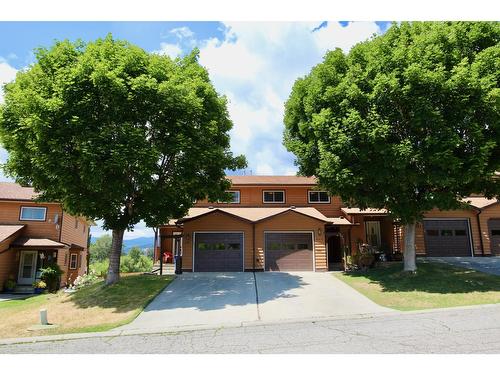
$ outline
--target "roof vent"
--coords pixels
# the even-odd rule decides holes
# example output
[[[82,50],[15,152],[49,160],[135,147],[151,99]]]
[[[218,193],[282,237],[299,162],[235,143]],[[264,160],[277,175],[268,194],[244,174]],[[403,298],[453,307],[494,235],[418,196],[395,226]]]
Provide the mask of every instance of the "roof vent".
[[[290,206],[290,209],[295,209],[297,207],[295,206]]]
[[[214,209],[214,207],[213,206],[209,206],[208,209]]]
[[[344,219],[344,216],[339,216],[340,219]]]

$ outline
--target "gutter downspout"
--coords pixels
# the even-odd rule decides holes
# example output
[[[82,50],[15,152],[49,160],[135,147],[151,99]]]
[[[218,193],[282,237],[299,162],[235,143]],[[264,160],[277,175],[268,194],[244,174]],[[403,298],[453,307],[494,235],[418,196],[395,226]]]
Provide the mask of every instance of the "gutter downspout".
[[[481,249],[481,253],[483,257],[485,256],[483,240],[483,235],[481,227],[481,223],[479,217],[482,212],[482,210],[478,208],[478,212],[476,216],[477,223],[479,232],[480,245]]]

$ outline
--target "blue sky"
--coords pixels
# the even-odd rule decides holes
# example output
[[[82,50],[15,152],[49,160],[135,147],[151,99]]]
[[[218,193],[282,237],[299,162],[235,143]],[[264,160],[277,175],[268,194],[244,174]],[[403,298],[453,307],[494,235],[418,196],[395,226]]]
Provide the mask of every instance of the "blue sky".
[[[234,125],[231,134],[231,147],[234,153],[246,155],[249,164],[246,173],[287,175],[296,173],[293,155],[287,152],[282,144],[284,104],[296,79],[308,73],[312,67],[320,62],[326,51],[338,47],[347,52],[356,43],[365,40],[374,34],[381,34],[390,26],[390,22],[358,22],[334,21],[330,22],[279,22],[275,23],[267,22],[105,22],[0,22],[0,84],[11,81],[17,70],[25,68],[34,62],[33,49],[43,46],[48,47],[56,40],[64,39],[89,41],[112,33],[115,38],[126,39],[148,51],[175,56],[185,54],[195,47],[200,48],[200,63],[208,69],[212,81],[219,93],[226,95],[229,100],[228,110]],[[134,232],[125,234],[127,239],[151,233],[140,223]],[[9,155],[0,147],[0,162],[4,162]],[[92,231],[98,236],[102,231],[97,227]],[[0,181],[9,179],[0,173]]]

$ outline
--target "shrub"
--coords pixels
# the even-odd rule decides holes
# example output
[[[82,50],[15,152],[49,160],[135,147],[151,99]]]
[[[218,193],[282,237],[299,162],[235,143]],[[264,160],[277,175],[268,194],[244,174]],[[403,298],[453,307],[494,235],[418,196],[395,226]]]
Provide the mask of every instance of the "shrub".
[[[52,292],[58,290],[60,282],[60,278],[63,272],[59,266],[55,263],[50,264],[45,268],[41,268],[41,277],[40,275],[41,280],[45,282],[48,288],[48,290]]]
[[[16,287],[17,284],[15,280],[13,279],[9,279],[5,281],[4,287],[5,289],[12,290]]]
[[[47,285],[44,281],[40,280],[41,281],[36,281],[32,283],[33,288],[45,289],[47,286]]]
[[[143,255],[138,256],[123,255],[125,256],[121,256],[120,265],[120,272],[123,273],[146,272],[151,272],[153,265],[153,260]],[[91,271],[95,273],[97,276],[105,278],[106,277],[109,265],[109,260],[106,260],[102,262],[97,262],[90,265]]]
[[[80,289],[87,286],[91,285],[95,283],[99,280],[99,278],[96,274],[96,273],[91,270],[88,274],[82,275],[77,277],[74,282],[73,284],[76,289]]]
[[[109,265],[109,260],[103,260],[105,261],[97,262],[90,264],[90,272],[92,272],[97,276],[102,278],[106,277]]]

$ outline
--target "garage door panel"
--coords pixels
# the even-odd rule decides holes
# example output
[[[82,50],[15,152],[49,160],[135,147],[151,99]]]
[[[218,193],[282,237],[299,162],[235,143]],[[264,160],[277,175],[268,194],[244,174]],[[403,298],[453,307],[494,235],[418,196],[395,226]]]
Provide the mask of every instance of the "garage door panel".
[[[243,270],[243,234],[239,233],[196,233],[195,238],[195,248],[194,271],[199,272],[237,272]]]
[[[266,233],[265,237],[266,239],[265,260],[266,270],[275,271],[313,271],[313,252],[312,235],[309,233]]]
[[[427,256],[437,256],[441,257],[452,256],[470,256],[470,234],[467,220],[424,220],[424,236]]]

